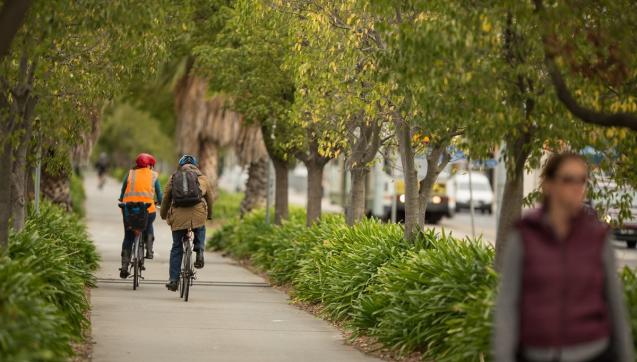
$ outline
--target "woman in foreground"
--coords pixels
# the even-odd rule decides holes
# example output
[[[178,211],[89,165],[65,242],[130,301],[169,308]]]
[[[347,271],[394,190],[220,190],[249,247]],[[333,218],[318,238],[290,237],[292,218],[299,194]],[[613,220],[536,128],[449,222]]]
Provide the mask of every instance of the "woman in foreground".
[[[614,253],[607,225],[599,221],[594,212],[584,205],[588,176],[588,166],[585,158],[573,153],[562,153],[551,156],[542,172],[543,205],[527,214],[512,229],[504,255],[500,288],[496,304],[493,346],[495,362],[634,362],[633,343],[621,285],[618,277]]]

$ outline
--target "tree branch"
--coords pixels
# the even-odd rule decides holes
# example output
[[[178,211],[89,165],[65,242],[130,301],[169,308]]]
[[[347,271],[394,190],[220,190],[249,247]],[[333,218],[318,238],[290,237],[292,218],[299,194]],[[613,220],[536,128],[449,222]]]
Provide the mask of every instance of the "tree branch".
[[[606,113],[587,108],[583,106],[574,98],[565,81],[555,61],[555,52],[549,48],[548,43],[547,34],[543,34],[543,44],[547,69],[559,100],[561,101],[570,113],[584,122],[605,127],[623,127],[637,131],[637,113],[631,112]],[[535,7],[535,11],[544,22],[545,20],[545,8],[542,0],[534,0]]]

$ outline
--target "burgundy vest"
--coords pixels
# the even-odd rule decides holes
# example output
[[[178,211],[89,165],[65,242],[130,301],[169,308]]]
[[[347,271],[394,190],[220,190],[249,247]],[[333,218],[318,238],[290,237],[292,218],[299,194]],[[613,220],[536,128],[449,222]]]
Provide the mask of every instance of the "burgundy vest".
[[[570,233],[565,240],[559,240],[545,221],[543,209],[537,209],[525,216],[516,226],[521,235],[524,255],[520,304],[520,342],[522,346],[533,347],[564,347],[594,341],[610,336],[608,309],[605,297],[605,278],[602,258],[603,248],[607,238],[608,228],[593,215],[585,211],[573,220]]]

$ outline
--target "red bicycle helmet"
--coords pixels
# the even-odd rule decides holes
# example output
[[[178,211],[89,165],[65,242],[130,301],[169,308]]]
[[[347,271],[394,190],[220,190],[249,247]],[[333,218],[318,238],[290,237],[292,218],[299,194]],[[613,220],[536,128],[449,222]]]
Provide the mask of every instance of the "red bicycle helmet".
[[[137,168],[143,168],[151,166],[154,167],[156,163],[156,162],[155,158],[151,155],[146,153],[140,153],[136,158],[136,164]]]

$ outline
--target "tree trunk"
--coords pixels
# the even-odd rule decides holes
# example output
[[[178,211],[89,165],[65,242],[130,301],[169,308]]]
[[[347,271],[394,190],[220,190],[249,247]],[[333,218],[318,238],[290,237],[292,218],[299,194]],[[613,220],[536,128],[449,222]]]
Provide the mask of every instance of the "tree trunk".
[[[307,226],[311,226],[316,220],[320,218],[322,211],[322,207],[323,185],[322,187],[323,174],[325,163],[315,161],[305,162],[308,172],[307,201],[307,211],[306,222]]]
[[[524,175],[524,168],[529,152],[524,149],[530,138],[530,133],[525,133],[514,142],[506,147],[514,147],[511,151],[513,159],[512,170],[507,171],[507,178],[504,188],[498,216],[498,225],[496,235],[496,271],[501,269],[503,252],[506,247],[506,243],[509,231],[515,221],[519,219],[521,215],[524,193],[523,187]]]
[[[369,173],[369,167],[355,167],[350,170],[351,178],[351,184],[350,197],[347,210],[346,218],[347,224],[351,226],[358,222],[365,216],[366,206],[367,177]]]
[[[69,211],[72,210],[70,191],[70,175],[65,172],[61,172],[53,174],[48,171],[46,167],[42,167],[41,186],[41,192],[43,197],[64,208]]]
[[[288,182],[289,164],[287,161],[276,158],[272,158],[275,171],[275,194],[274,198],[275,210],[275,224],[279,225],[284,220],[288,219],[289,214],[288,199]]]
[[[202,141],[200,145],[199,163],[199,167],[202,173],[208,178],[208,182],[213,191],[213,199],[216,199],[217,195],[218,176],[219,158],[219,149],[216,143],[209,141]]]
[[[26,212],[28,196],[27,192],[28,176],[27,172],[28,168],[27,151],[29,150],[33,127],[32,114],[32,109],[27,109],[27,113],[24,116],[24,133],[20,140],[20,144],[15,152],[15,156],[12,167],[11,178],[11,212],[13,220],[13,228],[16,232],[22,230],[26,219]]]
[[[10,177],[11,179],[11,213],[13,221],[13,227],[15,231],[19,231],[23,228],[26,217],[27,193],[27,153],[30,147],[33,128],[34,111],[38,101],[38,97],[32,94],[32,88],[36,63],[35,61],[28,62],[27,56],[23,55],[20,62],[20,79],[18,84],[14,88],[12,92],[14,96],[12,110],[17,121],[15,130],[20,131],[15,150]]]
[[[400,115],[395,114],[394,120],[396,129],[396,135],[398,142],[404,177],[405,189],[405,229],[404,231],[406,240],[413,240],[418,231],[419,207],[418,182],[414,159],[415,153],[411,143],[411,130],[409,124]]]
[[[241,217],[253,210],[264,205],[267,191],[267,177],[268,159],[263,159],[256,162],[251,163],[248,170],[248,178],[246,185],[245,195],[240,205],[240,213]]]
[[[0,11],[0,62],[7,54],[8,56],[10,50],[12,41],[20,28],[32,3],[32,0],[6,0]]]
[[[15,231],[20,231],[24,226],[26,218],[27,194],[26,186],[27,176],[27,166],[26,151],[28,146],[22,143],[17,150],[11,173],[11,204],[12,226]]]
[[[11,174],[12,166],[12,153],[10,140],[5,139],[0,156],[0,250],[8,248],[8,240],[10,229],[11,207],[11,184],[9,175]]]
[[[427,207],[433,191],[433,187],[436,181],[437,177],[439,173],[435,172],[428,171],[426,177],[420,181],[419,186],[419,198],[420,212],[419,225],[421,228],[425,226],[426,222],[426,213]]]
[[[449,143],[442,143],[433,147],[431,152],[427,158],[427,172],[425,178],[419,182],[419,196],[420,214],[419,225],[422,229],[425,226],[427,206],[433,192],[433,188],[441,171],[447,166],[451,156],[445,151]]]

